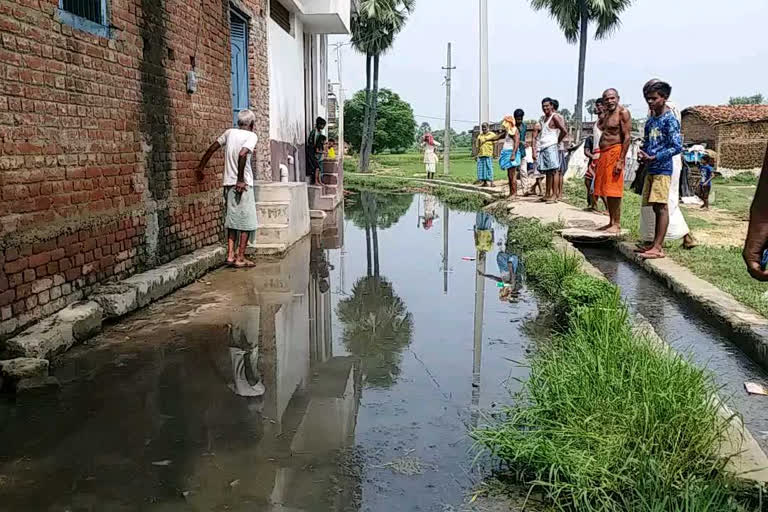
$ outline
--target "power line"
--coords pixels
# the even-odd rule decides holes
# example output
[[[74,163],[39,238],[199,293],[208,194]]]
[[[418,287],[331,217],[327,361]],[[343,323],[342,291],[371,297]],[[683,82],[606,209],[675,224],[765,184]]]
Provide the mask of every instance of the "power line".
[[[446,119],[443,117],[431,116],[414,114],[414,117],[429,119],[439,120],[443,121]],[[477,121],[451,119],[452,122],[466,123],[474,125],[478,124],[477,123]]]

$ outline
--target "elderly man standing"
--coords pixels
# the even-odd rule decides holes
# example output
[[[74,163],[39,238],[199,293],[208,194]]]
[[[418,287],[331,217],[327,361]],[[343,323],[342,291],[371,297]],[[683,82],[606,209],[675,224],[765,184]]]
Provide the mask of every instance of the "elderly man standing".
[[[612,233],[620,233],[621,209],[621,203],[623,196],[624,175],[626,158],[631,142],[631,117],[629,111],[620,104],[620,98],[616,89],[606,89],[603,95],[604,117],[598,121],[598,126],[602,133],[599,144],[600,150],[600,156],[595,173],[595,196],[606,198],[610,219],[609,224],[599,229]]]
[[[202,178],[204,170],[213,154],[223,146],[225,153],[225,165],[223,183],[226,216],[225,225],[228,231],[228,245],[227,264],[238,268],[255,266],[255,263],[245,258],[245,252],[249,238],[253,236],[258,226],[255,198],[253,189],[254,177],[251,162],[252,154],[259,139],[254,132],[255,122],[255,114],[250,110],[241,110],[238,115],[236,128],[226,130],[207,150],[198,166],[198,177]]]

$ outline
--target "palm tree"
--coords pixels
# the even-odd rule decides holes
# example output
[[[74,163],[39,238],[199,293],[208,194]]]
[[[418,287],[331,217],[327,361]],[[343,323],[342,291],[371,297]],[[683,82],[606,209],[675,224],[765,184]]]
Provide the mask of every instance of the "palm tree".
[[[411,342],[413,331],[413,318],[402,299],[396,295],[390,282],[383,277],[369,275],[359,279],[353,287],[351,295],[340,302],[337,309],[338,317],[344,325],[342,337],[345,348],[361,360],[363,372],[368,385],[373,387],[388,388],[394,383],[400,372],[401,353]]]
[[[391,48],[395,35],[401,31],[405,24],[408,15],[412,10],[416,0],[361,0],[358,9],[352,14],[352,46],[358,51],[366,55],[366,103],[363,124],[361,150],[359,168],[360,172],[367,172],[373,145],[373,134],[376,122],[378,95],[379,61],[381,55]],[[370,79],[373,70],[373,80]]]
[[[583,115],[584,81],[586,53],[589,22],[596,22],[595,39],[605,38],[617,30],[621,23],[619,15],[632,4],[632,0],[530,0],[532,7],[536,10],[546,9],[550,15],[559,25],[569,43],[580,43],[577,95],[574,118],[576,122],[577,138],[580,138]]]
[[[592,121],[596,112],[596,99],[589,99],[585,104],[586,109],[587,111],[590,115],[590,120]]]

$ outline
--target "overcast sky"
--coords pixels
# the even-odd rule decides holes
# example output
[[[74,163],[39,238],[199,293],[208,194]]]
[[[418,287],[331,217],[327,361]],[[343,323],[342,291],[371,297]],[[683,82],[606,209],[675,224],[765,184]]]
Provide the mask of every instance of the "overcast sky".
[[[606,87],[619,89],[623,103],[630,104],[634,114],[644,113],[641,87],[650,77],[659,77],[670,82],[673,88],[672,99],[683,107],[700,104],[724,104],[733,95],[768,94],[768,0],[637,0],[623,15],[620,30],[604,41],[589,40],[584,99],[599,96]],[[443,127],[443,121],[423,116],[444,117],[445,108],[443,77],[447,42],[453,42],[453,126],[459,131],[471,128],[478,116],[478,0],[416,0],[416,9],[391,51],[381,58],[380,86],[392,89],[412,104],[419,123],[427,120],[435,129]],[[568,45],[556,24],[543,12],[533,12],[527,0],[489,0],[491,118],[497,119],[519,107],[525,109],[527,118],[540,116],[540,101],[545,95],[558,99],[563,107],[572,111],[575,103],[579,45]],[[345,45],[342,49],[343,81],[348,96],[365,86],[364,58]],[[331,79],[337,78],[335,50],[330,49]],[[342,37],[333,37],[332,42],[349,40]]]

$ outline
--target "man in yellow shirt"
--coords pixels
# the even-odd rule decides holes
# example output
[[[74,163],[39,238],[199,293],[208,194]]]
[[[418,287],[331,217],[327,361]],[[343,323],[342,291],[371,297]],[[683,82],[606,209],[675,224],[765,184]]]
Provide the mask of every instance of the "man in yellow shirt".
[[[478,147],[477,158],[477,175],[478,181],[475,183],[487,188],[492,185],[493,179],[493,154],[494,142],[499,139],[502,135],[489,131],[489,123],[483,123],[481,127],[482,133],[478,135],[477,140]]]

